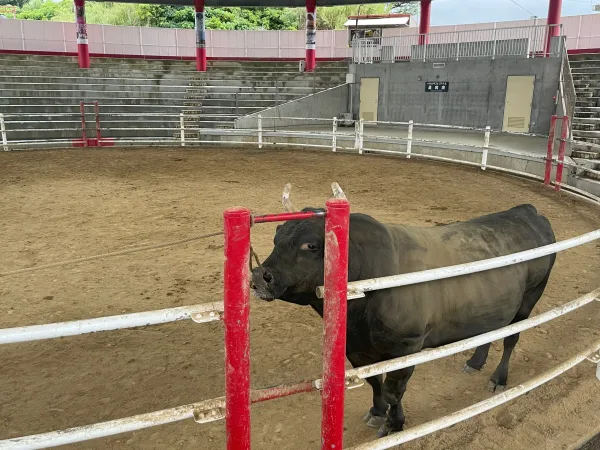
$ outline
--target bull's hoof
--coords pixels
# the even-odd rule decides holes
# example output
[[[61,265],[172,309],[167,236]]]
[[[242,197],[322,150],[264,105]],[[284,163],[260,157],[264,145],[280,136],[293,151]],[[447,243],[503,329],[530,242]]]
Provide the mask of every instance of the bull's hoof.
[[[462,370],[462,373],[469,374],[474,374],[480,372],[480,369],[477,369],[472,367],[467,364],[466,363]]]
[[[373,415],[370,411],[363,417],[363,420],[366,424],[368,427],[373,428],[379,429],[382,425],[384,425],[386,420],[386,416],[377,416]]]
[[[398,430],[393,430],[391,426],[386,422],[379,429],[377,433],[377,437],[380,438],[390,435],[394,433],[402,431],[402,429]]]
[[[499,393],[505,391],[506,387],[506,384],[499,384],[499,382],[492,380],[490,380],[488,384],[488,391],[494,393]]]

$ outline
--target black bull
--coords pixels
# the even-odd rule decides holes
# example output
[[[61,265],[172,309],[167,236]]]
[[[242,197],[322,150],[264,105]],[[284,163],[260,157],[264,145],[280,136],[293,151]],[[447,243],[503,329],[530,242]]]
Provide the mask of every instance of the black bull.
[[[487,332],[527,318],[544,291],[556,256],[552,255],[530,261],[487,271],[436,281],[366,293],[366,297],[348,301],[346,357],[354,367],[370,364],[418,352],[424,348],[439,346]],[[471,262],[518,252],[553,243],[555,239],[550,223],[530,205],[522,205],[509,210],[450,225],[428,228],[383,224],[367,215],[351,213],[348,279],[352,281],[412,272]],[[268,301],[279,299],[292,303],[311,306],[322,316],[324,302],[315,295],[316,287],[324,284],[324,222],[321,218],[280,224],[274,238],[274,250],[261,267],[253,270],[251,283],[255,296]],[[373,406],[364,418],[370,427],[380,427],[379,436],[402,430],[405,419],[400,401],[415,367],[409,367],[380,376],[367,379],[373,390]],[[490,379],[489,387],[493,392],[504,389],[507,382],[509,358],[519,338],[519,333],[504,339],[504,351],[500,363]],[[466,372],[480,370],[487,360],[490,343],[477,348],[465,367]]]

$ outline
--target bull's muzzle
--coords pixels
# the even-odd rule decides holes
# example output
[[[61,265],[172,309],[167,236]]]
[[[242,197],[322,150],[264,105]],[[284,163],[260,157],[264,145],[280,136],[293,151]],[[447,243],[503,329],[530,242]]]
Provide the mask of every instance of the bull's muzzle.
[[[275,299],[273,288],[275,279],[271,272],[263,267],[258,267],[253,269],[251,279],[250,286],[253,291],[253,293],[256,297],[267,301],[271,301]]]

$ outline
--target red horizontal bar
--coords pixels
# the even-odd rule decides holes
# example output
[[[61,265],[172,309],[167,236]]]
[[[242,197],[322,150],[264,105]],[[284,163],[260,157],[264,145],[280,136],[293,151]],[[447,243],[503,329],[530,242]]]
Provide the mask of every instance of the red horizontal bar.
[[[305,212],[288,212],[284,213],[274,214],[259,215],[253,216],[253,223],[261,223],[278,222],[290,220],[301,220],[313,218],[322,218],[326,216],[324,211],[315,212],[311,211]]]
[[[282,385],[269,388],[251,391],[251,403],[257,403],[300,393],[312,392],[318,390],[314,387],[312,379],[309,381],[304,381],[296,384],[288,385]]]

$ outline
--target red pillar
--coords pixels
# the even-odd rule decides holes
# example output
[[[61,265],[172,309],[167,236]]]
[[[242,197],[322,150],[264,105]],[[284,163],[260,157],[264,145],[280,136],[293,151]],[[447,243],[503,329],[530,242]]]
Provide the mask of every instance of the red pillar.
[[[248,278],[250,243],[250,211],[246,209],[230,209],[224,212],[224,235],[225,239],[224,254],[225,258],[224,271],[224,314],[225,336],[225,371],[226,393],[226,434],[227,450],[250,450],[250,351],[249,326],[250,286]]]
[[[89,50],[88,46],[87,29],[85,15],[85,0],[74,0],[75,8],[76,32],[77,40],[78,56],[79,68],[89,68],[90,66]]]
[[[204,72],[207,70],[206,49],[205,23],[204,0],[195,0],[195,19],[196,41],[196,66],[198,71]]]
[[[348,256],[349,248],[349,223],[350,205],[347,200],[339,199],[329,199],[326,204],[325,234],[324,303],[323,373],[321,450],[343,450],[344,412],[345,374],[345,363],[347,312]]]
[[[311,72],[315,70],[316,62],[316,0],[306,0],[306,71]]]
[[[419,45],[425,45],[428,41],[427,35],[429,34],[430,30],[430,18],[431,4],[431,0],[421,0],[421,8],[419,26]]]
[[[546,54],[549,55],[551,48],[551,44],[552,38],[560,35],[561,12],[562,6],[562,0],[549,0],[549,6],[547,22],[548,28],[546,47]]]

